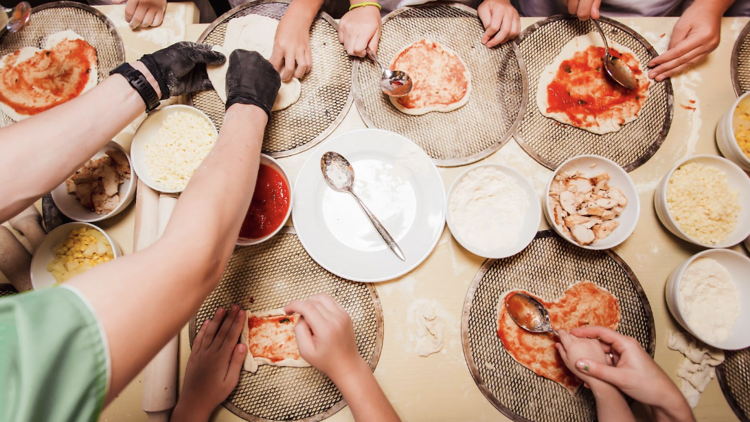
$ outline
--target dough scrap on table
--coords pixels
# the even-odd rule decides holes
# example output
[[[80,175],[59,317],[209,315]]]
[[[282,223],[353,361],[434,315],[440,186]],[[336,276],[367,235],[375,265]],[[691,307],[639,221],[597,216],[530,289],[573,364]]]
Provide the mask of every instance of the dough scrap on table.
[[[415,309],[415,316],[417,328],[418,354],[423,357],[427,357],[431,354],[437,353],[442,349],[444,341],[444,336],[445,322],[443,318],[437,315],[435,308],[427,303],[423,303]]]
[[[236,49],[242,49],[250,51],[256,51],[268,60],[271,56],[273,50],[274,38],[278,25],[278,20],[258,15],[251,14],[244,17],[232,19],[227,25],[225,40],[223,46],[215,45],[212,50],[218,51],[225,55],[227,59],[224,64],[217,66],[207,66],[207,72],[216,92],[225,104],[227,100],[226,85],[226,75],[229,65],[229,56]],[[282,110],[297,102],[301,94],[301,83],[296,77],[290,81],[282,83],[275,102],[272,107],[272,111]]]
[[[254,312],[247,311],[247,318],[241,334],[240,341],[247,346],[248,350],[244,363],[244,369],[249,372],[256,372],[260,365],[284,366],[289,367],[307,367],[312,366],[301,357],[294,332],[294,327],[301,316],[296,314],[286,315],[283,308],[266,311]]]
[[[701,394],[715,376],[715,367],[724,361],[724,351],[703,344],[688,334],[669,330],[668,348],[682,353],[685,357],[677,371],[677,375],[681,382],[680,390],[690,405],[693,409],[697,404],[700,398]]]

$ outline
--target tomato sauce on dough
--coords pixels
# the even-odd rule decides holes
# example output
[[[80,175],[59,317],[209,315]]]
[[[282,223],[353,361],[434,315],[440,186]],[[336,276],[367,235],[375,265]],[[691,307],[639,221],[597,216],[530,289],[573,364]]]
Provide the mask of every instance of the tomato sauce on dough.
[[[252,316],[248,318],[249,340],[249,352],[255,357],[262,357],[274,362],[279,362],[285,359],[299,359],[299,351],[294,333],[293,328],[299,319],[299,315],[285,315],[265,317],[258,317]]]
[[[285,222],[286,216],[290,206],[289,187],[281,174],[269,166],[261,163],[251,204],[243,222],[239,235],[240,239],[258,239],[269,235]]]

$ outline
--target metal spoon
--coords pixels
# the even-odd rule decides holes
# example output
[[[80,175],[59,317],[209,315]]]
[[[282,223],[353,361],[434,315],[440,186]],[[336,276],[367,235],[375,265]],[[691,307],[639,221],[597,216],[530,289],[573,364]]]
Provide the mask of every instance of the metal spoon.
[[[604,33],[597,20],[591,19],[604,41],[606,54],[605,59],[605,70],[615,82],[630,90],[637,89],[637,81],[630,68],[621,60],[616,57],[611,56],[607,40]]]
[[[375,53],[367,46],[366,51],[368,57],[380,66],[382,72],[380,86],[383,92],[389,96],[398,97],[402,97],[408,94],[412,90],[413,84],[411,78],[405,72],[398,70],[390,70],[382,64],[379,61]]]
[[[22,2],[17,4],[14,8],[8,8],[0,7],[4,13],[0,13],[0,29],[4,28],[11,32],[16,32],[26,26],[30,20],[32,7],[28,2]]]
[[[536,299],[526,294],[520,293],[516,293],[505,302],[506,309],[511,317],[518,326],[527,331],[534,333],[543,333],[550,332],[557,336],[559,335],[551,326],[549,314],[543,304]]]
[[[341,155],[335,152],[326,152],[321,158],[321,170],[328,185],[335,190],[341,192],[348,192],[355,198],[360,206],[369,218],[375,228],[392,251],[403,261],[405,261],[405,257],[399,246],[379,221],[362,201],[353,191],[354,177],[354,172],[349,162]]]

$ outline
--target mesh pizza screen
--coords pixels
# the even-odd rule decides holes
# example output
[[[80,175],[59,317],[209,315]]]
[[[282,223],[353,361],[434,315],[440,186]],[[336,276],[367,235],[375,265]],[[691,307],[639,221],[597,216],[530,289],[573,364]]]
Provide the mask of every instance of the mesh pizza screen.
[[[266,128],[263,147],[263,152],[275,157],[289,156],[303,151],[315,145],[331,133],[343,119],[352,102],[351,89],[351,62],[339,41],[330,16],[321,12],[315,19],[310,30],[310,44],[312,60],[311,72],[301,79],[301,94],[298,101],[286,109],[274,112]],[[255,1],[238,7],[221,16],[201,35],[198,42],[214,45],[223,45],[228,21],[232,19],[254,14],[276,19],[281,19],[289,4],[282,1]],[[207,114],[219,130],[223,122],[225,106],[214,90],[195,93],[190,98],[190,104]]]
[[[733,49],[730,63],[731,75],[734,89],[737,96],[739,96],[750,90],[750,37],[747,36],[750,32],[750,21],[744,28],[736,41]]]
[[[653,82],[649,90],[649,96],[638,118],[622,127],[619,131],[603,135],[597,135],[582,129],[560,123],[541,114],[536,101],[539,78],[544,68],[553,62],[563,48],[573,38],[596,30],[590,21],[582,22],[575,17],[556,16],[538,22],[524,30],[517,40],[525,61],[529,82],[529,106],[515,138],[520,145],[532,158],[550,169],[555,169],[564,161],[577,155],[592,154],[603,156],[616,162],[627,171],[631,171],[648,161],[660,147],[670,128],[673,115],[673,93],[670,79],[660,83]],[[607,37],[635,52],[643,67],[657,54],[650,44],[631,29],[611,19],[601,18],[599,21]]]
[[[122,41],[113,24],[107,17],[97,10],[87,5],[78,3],[65,1],[45,4],[34,8],[28,25],[20,31],[15,33],[7,31],[0,32],[0,57],[4,56],[25,47],[43,48],[49,35],[66,30],[73,30],[96,49],[98,66],[98,77],[99,83],[109,76],[109,72],[124,62],[125,56]],[[0,110],[0,128],[9,125],[15,122]]]
[[[0,284],[0,297],[9,296],[18,293],[15,288],[11,284],[7,283],[2,283],[4,284]]]
[[[517,46],[512,42],[490,50],[480,43],[484,30],[475,10],[461,5],[444,4],[398,9],[384,18],[378,53],[381,63],[388,66],[395,55],[403,48],[424,38],[438,42],[457,53],[469,69],[472,87],[468,104],[449,113],[432,112],[419,116],[407,115],[397,110],[379,87],[381,71],[371,60],[355,60],[353,73],[355,98],[358,110],[368,126],[389,130],[404,135],[419,145],[441,166],[454,166],[467,164],[480,160],[502,147],[512,136],[523,114],[527,86],[523,64]]]
[[[510,258],[499,260],[487,260],[473,280],[464,305],[462,320],[462,339],[464,354],[475,382],[488,400],[500,411],[512,420],[521,421],[548,422],[564,420],[570,422],[594,421],[596,417],[593,397],[589,389],[580,388],[574,397],[562,386],[538,375],[519,364],[505,350],[497,334],[497,307],[501,295],[508,290],[522,289],[538,295],[546,300],[557,300],[569,286],[585,279],[606,289],[616,297],[622,312],[618,332],[637,339],[653,357],[655,346],[654,322],[649,303],[637,279],[628,266],[613,252],[587,250],[574,246],[550,231],[538,232],[535,239],[524,251]]]
[[[314,262],[304,250],[293,228],[286,228],[271,239],[258,245],[236,248],[219,285],[203,303],[196,316],[190,323],[190,340],[191,346],[197,330],[207,318],[211,318],[219,307],[227,307],[235,303],[250,311],[263,311],[282,307],[292,300],[303,299],[318,293],[329,293],[352,317],[359,352],[374,371],[379,359],[383,340],[383,316],[378,295],[371,285],[345,280],[330,273]],[[302,368],[280,367],[261,365],[255,375],[243,370],[237,387],[224,404],[233,413],[247,421],[281,421],[292,420],[318,421],[331,416],[345,406],[342,395],[327,377],[312,367]]]
[[[717,368],[717,378],[726,399],[736,416],[743,422],[750,422],[750,385],[747,384],[750,379],[750,348],[747,349],[732,351],[725,351],[725,362]]]

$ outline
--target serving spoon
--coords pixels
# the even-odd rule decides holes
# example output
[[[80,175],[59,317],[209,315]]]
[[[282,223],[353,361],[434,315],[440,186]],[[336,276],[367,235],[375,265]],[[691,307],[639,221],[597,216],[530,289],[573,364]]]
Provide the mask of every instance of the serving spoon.
[[[347,159],[341,155],[335,152],[329,151],[322,155],[320,165],[324,178],[330,187],[336,191],[350,193],[356,200],[382,238],[398,258],[405,262],[404,255],[397,243],[375,216],[358,196],[353,192],[354,176],[354,171]]]
[[[557,331],[552,328],[548,311],[542,303],[536,299],[526,294],[520,293],[516,293],[505,302],[507,312],[518,326],[527,331],[534,333],[544,333],[549,332],[559,337]]]
[[[19,3],[13,8],[5,8],[0,6],[3,12],[0,15],[0,29],[4,28],[11,32],[16,32],[26,26],[30,20],[32,8],[30,4],[26,1]]]
[[[366,51],[368,57],[380,66],[382,73],[380,83],[381,90],[387,95],[395,97],[402,97],[408,94],[412,90],[413,84],[411,79],[407,73],[399,70],[391,70],[384,66],[378,59],[375,53],[367,46]]]
[[[623,61],[616,57],[611,56],[607,40],[603,31],[597,20],[591,19],[602,38],[605,46],[606,55],[605,58],[605,70],[614,81],[627,89],[632,90],[637,88],[637,81],[631,70]]]

